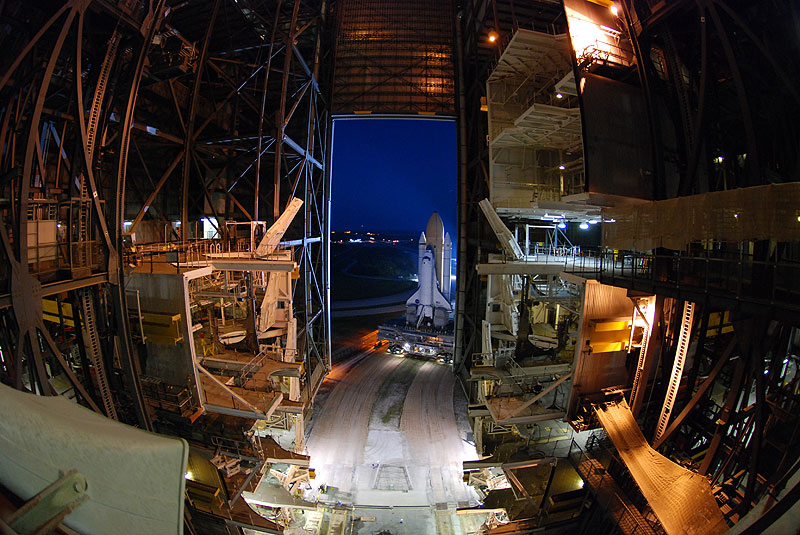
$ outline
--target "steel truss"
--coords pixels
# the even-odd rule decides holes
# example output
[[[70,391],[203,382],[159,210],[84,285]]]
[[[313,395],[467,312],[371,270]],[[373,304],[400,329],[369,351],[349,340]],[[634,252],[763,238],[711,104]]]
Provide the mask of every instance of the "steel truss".
[[[700,319],[695,321],[694,350],[690,356],[691,366],[685,375],[686,387],[663,435],[654,441],[653,446],[679,458],[710,478],[718,499],[723,503],[723,512],[730,521],[736,521],[765,496],[777,496],[784,488],[797,458],[796,451],[800,426],[795,398],[799,381],[794,370],[797,364],[797,328],[790,324],[740,312],[734,320],[733,315],[702,304]],[[644,420],[646,430],[662,424],[656,416],[670,377],[669,355],[677,350],[682,323],[679,303],[667,298],[665,315],[668,334],[662,341],[661,368],[656,377],[650,397],[654,402]]]
[[[14,25],[14,42],[6,45],[18,54],[3,66],[0,81],[0,140],[4,195],[8,201],[3,208],[2,231],[9,276],[4,279],[13,307],[5,309],[6,342],[3,353],[15,356],[3,363],[3,378],[18,388],[54,395],[61,374],[82,401],[97,411],[102,403],[108,416],[116,417],[115,401],[126,400],[125,420],[149,429],[139,384],[139,366],[130,341],[127,310],[120,261],[121,231],[116,200],[124,188],[114,168],[123,168],[127,141],[109,130],[113,109],[131,109],[129,94],[136,94],[144,63],[164,2],[151,5],[151,10],[129,3],[121,6],[75,1],[58,6],[39,5],[34,9],[21,3],[4,4],[3,18]],[[44,324],[42,296],[53,295],[61,312],[56,345],[52,323]],[[72,303],[71,317],[65,318],[63,303]],[[109,28],[100,35],[88,29],[97,27]],[[87,344],[77,340],[82,325]],[[46,342],[47,353],[42,354],[40,338]],[[121,44],[127,53],[114,57]],[[84,304],[81,320],[78,311],[81,300]],[[42,284],[54,289],[43,293]],[[70,329],[65,329],[65,319],[70,319]]]
[[[459,252],[456,311],[456,336],[454,352],[454,367],[463,378],[474,354],[481,353],[481,329],[480,320],[484,315],[485,289],[474,267],[486,261],[486,254],[494,249],[497,239],[486,224],[478,203],[489,196],[489,168],[488,125],[485,113],[486,83],[492,68],[502,50],[503,45],[519,27],[552,33],[556,27],[565,32],[563,13],[561,7],[545,2],[534,2],[523,5],[512,2],[496,2],[483,1],[463,4],[457,14],[456,40],[457,56],[457,94],[459,113],[459,186],[458,194]],[[498,34],[495,41],[488,40],[491,32]]]
[[[148,243],[178,252],[178,260],[184,259],[190,243],[202,238],[202,220],[219,230],[218,240],[227,240],[225,220],[274,220],[294,196],[304,200],[304,209],[285,236],[299,263],[299,283],[295,285],[294,305],[307,375],[319,382],[330,367],[327,254],[329,193],[325,171],[329,119],[320,84],[324,15],[319,2],[209,0],[190,3],[76,0],[63,3],[4,2],[0,16],[12,30],[0,38],[7,53],[0,63],[0,169],[4,199],[0,224],[4,255],[0,379],[17,387],[46,395],[72,389],[84,404],[128,422],[151,428],[139,385],[141,341],[132,342],[124,284],[127,261],[134,261],[136,248]],[[52,300],[59,313],[43,314],[42,298]]]
[[[453,7],[450,1],[431,2],[417,0],[401,2],[387,2],[371,0],[335,0],[332,4],[332,11],[335,16],[334,77],[332,87],[332,113],[337,114],[414,114],[451,116],[455,115],[453,43]]]

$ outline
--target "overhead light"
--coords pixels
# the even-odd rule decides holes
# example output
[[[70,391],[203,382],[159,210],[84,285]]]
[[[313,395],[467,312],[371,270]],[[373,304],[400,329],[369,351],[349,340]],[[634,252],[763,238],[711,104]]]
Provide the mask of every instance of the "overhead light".
[[[565,229],[567,227],[566,223],[562,222],[557,225],[557,227],[560,229]]]
[[[559,164],[559,168],[560,170],[564,170],[566,169],[565,165],[561,164],[560,166]]]
[[[555,93],[557,94],[555,95],[557,99],[561,99],[565,96],[562,93],[558,92],[559,93]]]
[[[591,219],[587,222],[591,225],[594,225],[598,223],[599,222],[595,219]]]
[[[609,8],[611,12],[614,16],[618,16],[619,11],[616,5],[612,4]]]
[[[493,43],[494,42],[498,39],[499,35],[494,31],[490,31],[488,35],[488,37],[489,41]]]
[[[579,228],[583,230],[587,230],[589,227],[589,225],[588,224],[584,222],[579,225]]]

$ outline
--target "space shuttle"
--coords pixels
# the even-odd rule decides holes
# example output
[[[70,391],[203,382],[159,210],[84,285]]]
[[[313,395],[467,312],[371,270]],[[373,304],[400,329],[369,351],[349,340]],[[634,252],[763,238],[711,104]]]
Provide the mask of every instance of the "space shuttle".
[[[452,244],[449,234],[444,232],[444,226],[438,213],[434,212],[431,217],[426,228],[426,232],[421,233],[419,241],[418,274],[419,286],[417,290],[407,301],[406,323],[419,327],[426,323],[430,323],[436,328],[443,328],[448,323],[448,314],[453,310],[449,301],[450,288]]]

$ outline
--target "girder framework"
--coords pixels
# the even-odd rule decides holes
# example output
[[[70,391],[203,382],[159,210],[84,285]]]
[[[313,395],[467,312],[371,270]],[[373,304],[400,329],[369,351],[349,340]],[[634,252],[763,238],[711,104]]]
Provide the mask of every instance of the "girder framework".
[[[454,18],[451,1],[431,2],[420,0],[397,2],[385,2],[378,0],[339,0],[334,5],[336,33],[334,53],[335,63],[331,111],[335,114],[374,113],[438,115],[455,116],[455,90],[453,32]]]
[[[303,207],[283,237],[281,247],[297,266],[290,278],[294,314],[298,327],[293,332],[304,375],[292,381],[305,383],[291,416],[297,422],[330,367],[327,258],[329,193],[325,171],[328,149],[327,70],[321,50],[327,49],[324,4],[316,1],[202,0],[196,2],[78,0],[66,2],[0,3],[2,57],[0,61],[0,224],[0,382],[43,395],[64,394],[97,411],[147,429],[154,428],[153,392],[164,387],[146,377],[145,394],[141,378],[148,359],[147,332],[162,329],[161,336],[175,326],[154,327],[138,303],[139,294],[125,289],[131,270],[146,258],[165,266],[186,264],[199,251],[237,250],[258,243],[260,233],[242,241],[234,223],[242,222],[259,232],[268,229],[294,198],[302,199]],[[221,433],[207,416],[199,442],[213,449]],[[245,444],[225,451],[235,456],[248,449]],[[237,430],[247,431],[246,421],[234,419]]]

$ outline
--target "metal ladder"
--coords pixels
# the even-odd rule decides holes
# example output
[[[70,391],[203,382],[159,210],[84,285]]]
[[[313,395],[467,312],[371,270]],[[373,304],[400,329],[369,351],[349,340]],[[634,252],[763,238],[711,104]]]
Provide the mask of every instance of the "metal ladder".
[[[629,398],[629,404],[632,409],[635,405],[635,401],[638,396],[645,364],[652,326],[648,323],[644,328],[642,342],[632,387]],[[648,306],[656,306],[652,304]]]
[[[117,420],[118,418],[109,386],[106,374],[95,321],[95,311],[93,302],[91,298],[91,294],[89,290],[83,290],[81,293],[81,302],[83,311],[85,336],[84,337],[87,354],[95,370],[95,375],[103,402],[106,415],[110,418]]]
[[[121,38],[120,32],[116,29],[109,41],[107,50],[98,79],[89,112],[89,117],[86,130],[86,149],[89,161],[91,161],[95,150],[100,116],[107,86],[108,80]],[[81,175],[80,180],[80,198],[78,202],[77,241],[77,267],[88,268],[90,261],[90,249],[89,236],[91,217],[91,210],[92,198],[88,191],[86,176]]]
[[[676,354],[663,407],[660,415],[654,441],[659,439],[667,428],[682,374],[690,341],[695,304],[686,300],[684,307],[680,332]]]
[[[87,150],[90,160],[94,152],[100,114],[112,65],[116,57],[118,48],[121,38],[120,32],[116,29],[109,41],[107,51],[101,69],[89,113],[89,118],[87,126]]]

